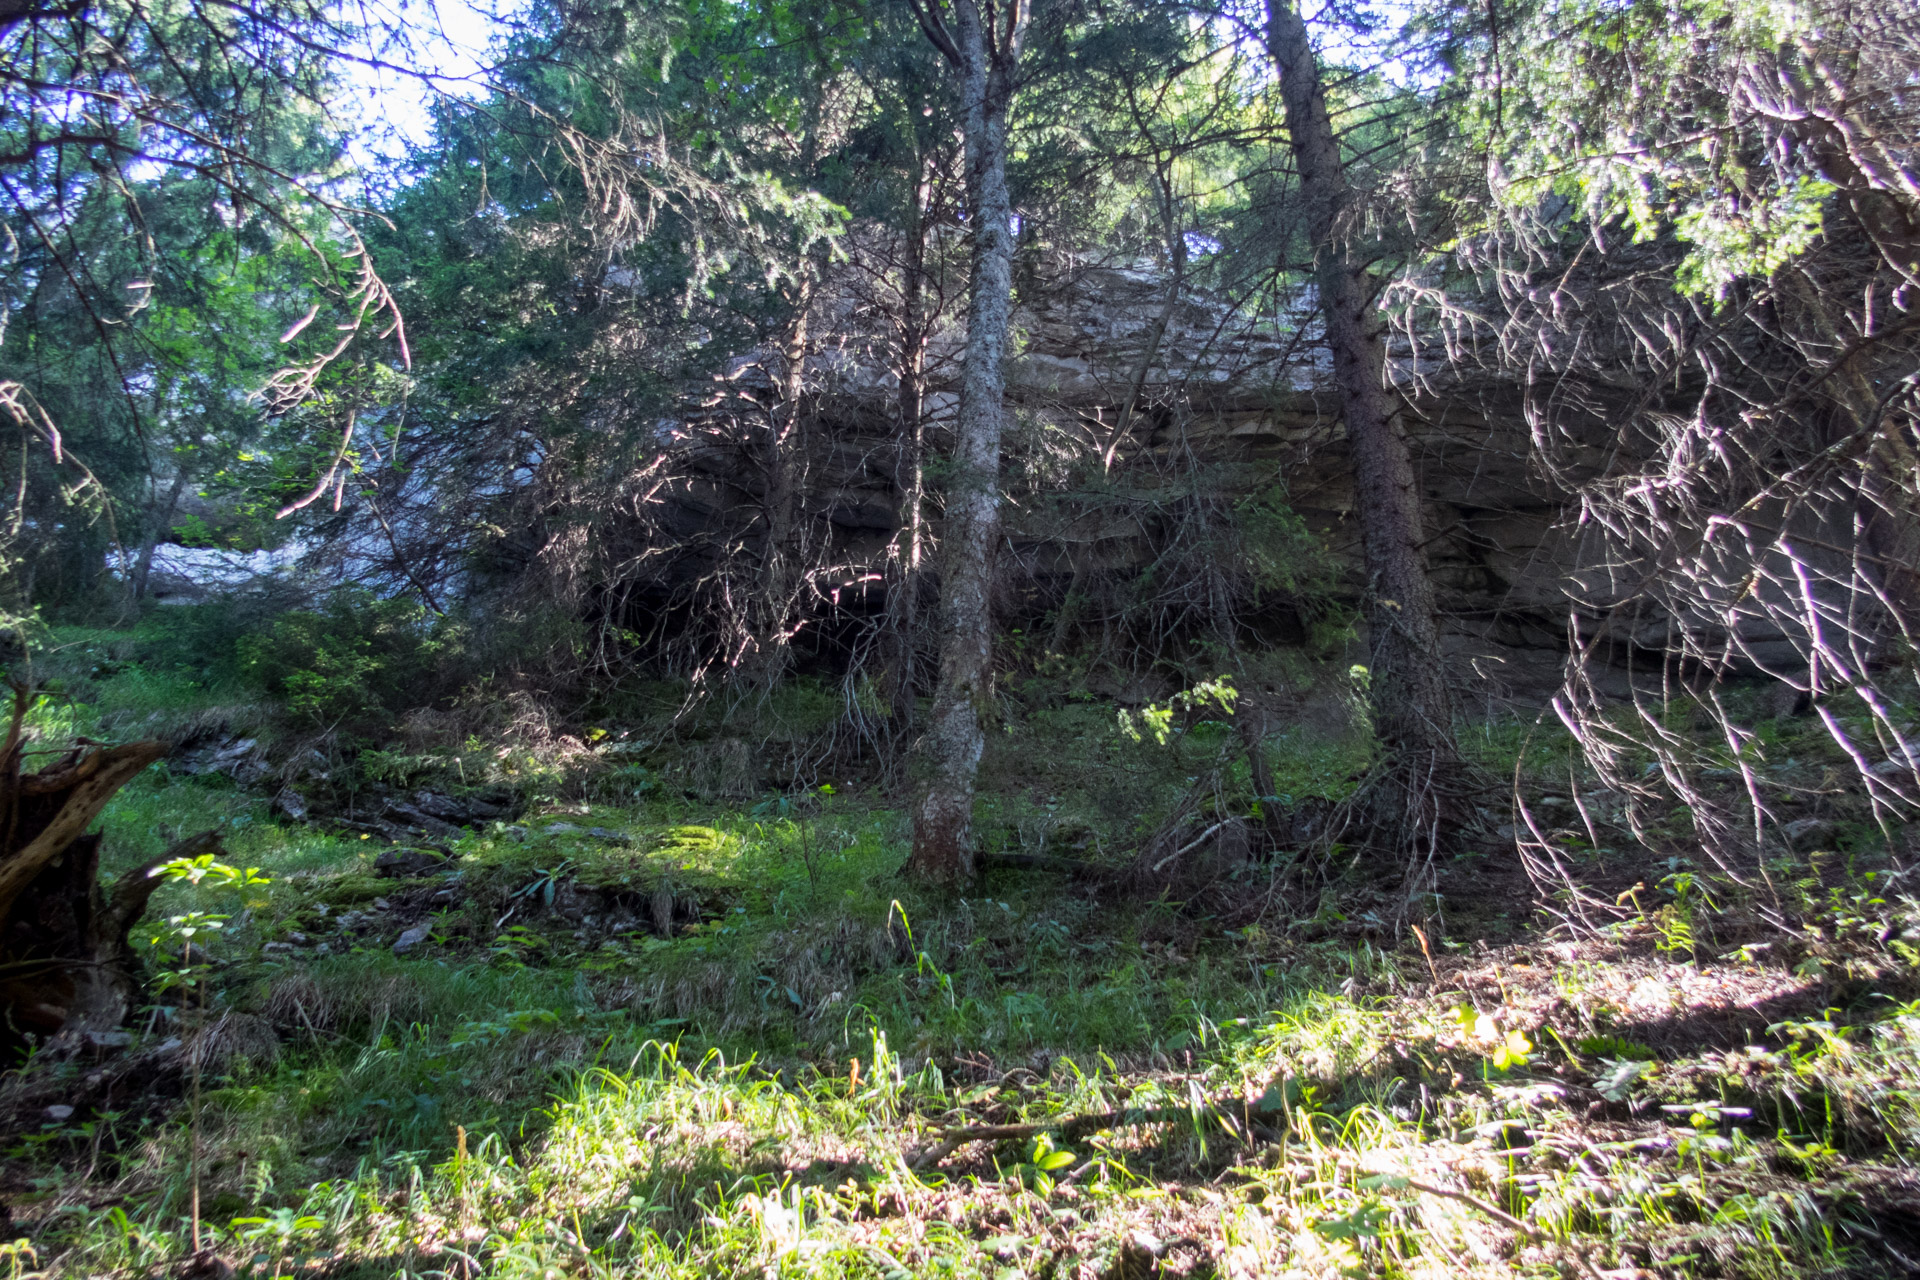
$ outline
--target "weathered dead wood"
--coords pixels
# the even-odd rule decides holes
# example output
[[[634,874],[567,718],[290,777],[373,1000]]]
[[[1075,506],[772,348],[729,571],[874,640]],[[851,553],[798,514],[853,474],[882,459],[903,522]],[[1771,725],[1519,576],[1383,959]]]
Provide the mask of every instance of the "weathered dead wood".
[[[151,740],[109,747],[83,739],[37,774],[21,775],[30,689],[15,685],[11,720],[0,756],[0,1012],[7,1034],[74,1038],[111,1031],[123,1022],[140,992],[140,967],[126,936],[160,882],[152,873],[166,861],[219,848],[216,833],[209,831],[180,842],[156,859],[130,870],[109,887],[99,880],[101,836],[86,832],[115,794],[144,769],[169,753],[166,743]]]
[[[919,1169],[936,1165],[970,1142],[1030,1138],[1043,1133],[1057,1133],[1069,1141],[1104,1130],[1153,1124],[1211,1120],[1243,1140],[1272,1133],[1260,1118],[1265,1113],[1258,1105],[1236,1095],[1209,1100],[1199,1104],[1123,1109],[1067,1116],[1036,1123],[962,1126],[941,1130],[937,1142],[908,1161],[909,1167]]]
[[[25,785],[39,780],[8,778],[7,785],[16,792],[14,829],[5,849],[0,851],[0,919],[4,919],[18,896],[54,857],[76,841],[122,787],[148,765],[164,757],[170,749],[165,742],[145,741],[97,751],[71,768],[70,785],[56,790],[31,790]]]
[[[127,937],[162,881],[154,872],[172,860],[220,850],[217,832],[211,830],[181,840],[157,857],[127,870],[109,886],[99,880],[100,837],[96,832],[75,840],[17,896],[0,935],[0,1008],[11,1020],[11,1030],[76,1040],[116,1030],[134,1007],[141,993],[141,965]]]
[[[1450,1189],[1406,1177],[1405,1186],[1422,1193],[1456,1201],[1475,1209],[1521,1235],[1541,1243],[1561,1243],[1558,1238],[1546,1230],[1520,1219],[1485,1200],[1465,1191]],[[1578,1253],[1569,1251],[1567,1256],[1572,1265],[1591,1280],[1601,1280],[1602,1274],[1591,1261]]]

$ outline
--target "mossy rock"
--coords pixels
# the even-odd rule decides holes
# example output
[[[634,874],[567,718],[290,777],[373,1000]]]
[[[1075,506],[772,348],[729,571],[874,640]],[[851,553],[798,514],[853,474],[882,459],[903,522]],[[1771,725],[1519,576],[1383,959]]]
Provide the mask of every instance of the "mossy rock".
[[[319,880],[311,887],[315,898],[333,905],[342,905],[364,903],[393,892],[395,887],[392,881],[378,876],[368,869],[347,872],[329,880]]]
[[[668,828],[657,847],[656,851],[680,853],[713,853],[725,850],[730,845],[730,836],[712,827],[689,825]]]

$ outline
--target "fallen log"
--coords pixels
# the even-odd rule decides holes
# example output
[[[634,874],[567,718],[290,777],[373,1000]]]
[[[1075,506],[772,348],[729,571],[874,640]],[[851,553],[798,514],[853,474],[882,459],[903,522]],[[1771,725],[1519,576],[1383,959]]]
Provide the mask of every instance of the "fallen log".
[[[1124,1109],[1059,1117],[1045,1122],[951,1127],[940,1131],[936,1142],[907,1161],[910,1168],[919,1169],[936,1166],[968,1142],[1031,1138],[1043,1133],[1058,1133],[1068,1142],[1099,1131],[1155,1124],[1209,1119],[1243,1140],[1256,1136],[1265,1141],[1279,1138],[1260,1118],[1274,1110],[1236,1096],[1209,1100],[1199,1104]]]

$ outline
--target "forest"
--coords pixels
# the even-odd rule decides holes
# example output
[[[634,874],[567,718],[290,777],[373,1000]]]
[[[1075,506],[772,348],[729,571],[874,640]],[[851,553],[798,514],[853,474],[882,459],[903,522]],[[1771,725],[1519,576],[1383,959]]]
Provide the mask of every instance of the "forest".
[[[0,0],[0,702],[0,1280],[540,1280],[726,1276],[1032,1279],[1920,1277],[1920,491],[1920,14],[1909,0],[198,0],[194,0]]]

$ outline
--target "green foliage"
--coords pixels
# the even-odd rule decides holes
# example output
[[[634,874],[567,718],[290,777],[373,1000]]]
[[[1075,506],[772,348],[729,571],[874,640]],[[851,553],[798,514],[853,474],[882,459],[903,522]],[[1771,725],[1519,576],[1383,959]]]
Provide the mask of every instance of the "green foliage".
[[[163,911],[194,937],[208,1028],[272,1024],[279,1050],[209,1067],[203,1113],[207,1214],[228,1226],[218,1247],[275,1275],[324,1256],[345,1267],[422,1249],[422,1222],[497,1275],[554,1267],[690,1278],[764,1268],[859,1274],[876,1246],[914,1273],[994,1276],[1013,1259],[1059,1250],[1102,1268],[1121,1244],[1214,1214],[1250,1273],[1410,1272],[1447,1249],[1506,1244],[1506,1229],[1467,1203],[1432,1196],[1462,1149],[1483,1151],[1490,1182],[1467,1192],[1611,1268],[1622,1259],[1682,1255],[1703,1221],[1734,1261],[1823,1256],[1821,1238],[1766,1196],[1784,1183],[1825,1205],[1832,1170],[1920,1134],[1913,1008],[1868,1000],[1869,1014],[1790,1017],[1750,1049],[1663,1055],[1601,1028],[1618,1020],[1575,979],[1639,965],[1615,989],[1653,990],[1659,1016],[1722,1017],[1723,983],[1751,965],[1697,947],[1694,984],[1653,952],[1654,922],[1635,919],[1632,945],[1556,940],[1550,966],[1533,947],[1490,957],[1506,1000],[1462,1007],[1451,980],[1429,989],[1422,953],[1387,936],[1318,938],[1285,918],[1233,930],[1168,905],[1102,899],[1069,882],[995,879],[963,898],[924,898],[902,891],[903,816],[858,787],[802,799],[696,807],[675,794],[569,816],[632,833],[631,846],[497,827],[459,839],[441,876],[408,884],[371,875],[364,846],[265,823],[232,824],[233,864],[267,867],[236,895],[209,859],[181,865]],[[180,1251],[187,1192],[182,1126],[164,1113],[52,1125],[20,1136],[10,1156],[74,1197],[91,1176],[114,1179],[112,1207],[27,1219],[33,1247],[68,1271],[137,1267]],[[1896,965],[1910,906],[1872,887],[1799,903],[1805,933],[1832,937],[1828,966]],[[235,817],[257,802],[155,772],[107,813],[110,844],[213,802]],[[1009,734],[1011,756],[1059,766],[1075,726],[1111,760],[1166,762],[1172,751],[1115,735],[1110,707],[1072,702],[1054,711],[1045,751]],[[1035,1125],[927,1168],[907,1164],[949,1125]],[[1272,744],[1294,786],[1339,766],[1298,727]],[[913,1234],[891,1205],[935,1193],[969,1228]],[[1147,1111],[1177,1118],[1062,1137],[1069,1116]],[[1726,909],[1725,889],[1679,869],[1664,897]],[[1633,1144],[1591,1106],[1637,1108]],[[644,917],[663,884],[677,903],[669,931]],[[396,958],[393,937],[421,923],[429,936]],[[1188,708],[1210,718],[1224,713],[1219,689]],[[1605,1195],[1608,1213],[1583,1216],[1572,1207]],[[605,910],[639,917],[609,930]]]
[[[1472,935],[1402,945],[1364,848],[1341,873],[1260,845],[1211,898],[1149,901],[1009,870],[942,898],[899,885],[909,815],[842,779],[866,768],[898,706],[869,672],[700,699],[701,683],[618,681],[633,654],[710,671],[720,626],[686,639],[642,620],[689,581],[687,560],[638,512],[686,477],[661,472],[664,438],[697,429],[686,388],[730,420],[706,438],[759,466],[760,383],[705,401],[742,352],[774,350],[796,321],[797,282],[843,265],[875,286],[856,308],[936,328],[957,309],[967,217],[944,69],[902,9],[699,4],[531,8],[502,49],[489,98],[440,104],[435,138],[388,188],[376,248],[410,308],[416,370],[357,353],[278,417],[248,401],[288,344],[322,350],[338,317],[298,323],[311,265],[351,272],[329,217],[259,221],[214,178],[71,166],[89,144],[55,141],[41,189],[93,274],[83,283],[29,262],[9,298],[0,355],[37,373],[93,476],[40,484],[0,561],[34,562],[47,600],[78,599],[111,542],[138,531],[240,549],[286,537],[285,505],[314,495],[300,532],[353,547],[379,500],[409,507],[385,532],[407,600],[348,590],[298,610],[230,601],[148,617],[136,638],[78,634],[28,721],[35,744],[95,731],[228,732],[247,722],[213,696],[240,680],[350,755],[406,709],[456,706],[467,721],[361,751],[342,788],[512,781],[532,814],[464,836],[418,881],[375,877],[367,845],[267,822],[265,797],[156,770],[126,789],[102,821],[111,858],[127,863],[210,813],[268,879],[203,859],[168,869],[183,904],[149,928],[166,989],[196,983],[211,1027],[267,1026],[279,1053],[235,1051],[212,1070],[210,1188],[230,1226],[217,1248],[261,1271],[556,1275],[1422,1274],[1531,1248],[1519,1265],[1752,1273],[1849,1264],[1820,1175],[1859,1155],[1910,1162],[1920,1132],[1919,1013],[1897,1000],[1783,1018],[1740,1054],[1653,1052],[1600,1028],[1621,1023],[1564,979],[1576,963],[1635,965],[1677,1027],[1725,1013],[1696,991],[1776,963],[1736,915],[1753,905],[1673,853],[1650,909],[1630,889],[1610,932],[1439,972]],[[1112,444],[1022,409],[1006,473],[1062,521],[1137,525],[1153,559],[1106,586],[1125,624],[1153,615],[1115,670],[1017,629],[977,824],[986,844],[1118,867],[1172,813],[1233,816],[1352,796],[1376,747],[1310,707],[1263,743],[1276,795],[1255,795],[1230,721],[1242,690],[1366,693],[1336,558],[1258,461],[1254,495],[1229,502],[1224,474],[1158,466],[1186,392],[1133,387]],[[1799,7],[1712,0],[1553,0],[1508,14],[1500,93],[1463,103],[1499,196],[1561,232],[1687,243],[1645,279],[1718,300],[1807,251],[1835,202],[1825,179],[1729,130],[1729,71],[1793,59],[1807,22]],[[1024,276],[1086,252],[1161,272],[1169,305],[1235,299],[1221,345],[1297,336],[1310,259],[1259,52],[1227,27],[1172,9],[1041,9],[1014,141]],[[144,1112],[41,1127],[14,1147],[36,1243],[0,1250],[16,1272],[48,1255],[54,1274],[145,1274],[185,1257],[181,1132],[161,1099]],[[1754,993],[1789,1002],[1908,982],[1920,962],[1912,900],[1813,862],[1781,867],[1793,951]],[[1390,193],[1427,193],[1396,118],[1450,119],[1445,92],[1396,88],[1358,68],[1334,90],[1379,259],[1393,258]],[[294,171],[337,176],[338,141],[313,117],[309,97],[251,121]],[[1224,594],[1297,611],[1311,656],[1288,668],[1214,615]],[[729,593],[759,542],[758,504],[734,496],[694,578]],[[1529,784],[1546,770],[1505,722],[1470,736],[1468,753]],[[932,297],[890,315],[902,239],[926,227]],[[1688,745],[1701,771],[1753,765],[1797,738],[1777,724],[1732,747]],[[487,626],[411,602],[450,579],[505,607]],[[946,1127],[1020,1125],[940,1166],[909,1162]],[[682,787],[694,751],[726,748],[728,786]],[[524,703],[519,657],[582,699]],[[1063,1144],[1066,1116],[1153,1115]],[[1636,1110],[1631,1146],[1593,1119],[1591,1098]],[[1150,480],[1125,457],[1152,413]],[[1844,807],[1831,778],[1805,776],[1796,793]],[[196,512],[161,511],[159,488],[177,477]],[[121,54],[143,74],[169,74],[137,40]],[[1683,829],[1680,813],[1633,833],[1653,844]],[[1056,638],[1090,595],[1078,569]],[[1851,853],[1876,839],[1861,820],[1833,845]],[[138,305],[97,306],[141,272]],[[958,472],[935,455],[918,461],[936,488]],[[787,767],[791,791],[749,795]]]
[[[362,592],[335,593],[319,610],[290,612],[276,619],[261,633],[245,638],[240,645],[240,666],[247,680],[265,692],[285,698],[289,713],[301,721],[327,728],[357,725],[410,707],[430,705],[436,692],[451,693],[456,687],[466,632],[457,622],[434,617],[415,601],[377,598]]]
[[[1823,32],[1818,7],[1787,0],[1555,0],[1530,8],[1518,29],[1506,31],[1503,80],[1495,92],[1472,96],[1470,109],[1503,157],[1495,194],[1516,206],[1534,207],[1551,196],[1565,197],[1595,228],[1621,223],[1637,243],[1671,231],[1689,246],[1673,282],[1677,289],[1724,302],[1735,280],[1769,276],[1817,240],[1833,188],[1790,143],[1767,140],[1778,124],[1752,111],[1741,80],[1764,65],[1783,87],[1817,75],[1815,45]]]
[[[1290,504],[1284,489],[1274,485],[1237,502],[1233,512],[1242,555],[1254,585],[1256,605],[1268,594],[1283,598],[1298,611],[1307,630],[1306,649],[1317,658],[1337,651],[1354,638],[1358,615],[1339,599],[1342,568],[1323,535],[1316,534]]]
[[[266,593],[225,595],[200,603],[173,606],[153,611],[134,630],[129,657],[159,679],[176,683],[186,689],[215,687],[246,680],[246,645],[282,617],[294,601]]]
[[[10,104],[0,212],[10,243],[34,244],[31,261],[15,258],[0,353],[9,372],[0,389],[23,445],[3,462],[11,511],[0,531],[0,592],[72,609],[94,605],[108,557],[130,576],[148,538],[168,536],[182,500],[223,491],[220,475],[249,449],[292,447],[317,425],[309,412],[269,416],[259,399],[285,370],[283,412],[338,379],[326,369],[382,306],[381,290],[346,284],[363,265],[352,224],[326,190],[339,176],[345,137],[322,105],[332,94],[332,45],[355,38],[335,15],[306,5],[271,3],[245,20],[215,17],[195,3],[132,5],[109,1],[68,24],[37,14],[13,27],[0,75]],[[276,340],[302,313],[320,321],[302,342]],[[202,540],[224,540],[205,520],[192,533]]]
[[[1632,1092],[1637,1081],[1651,1070],[1652,1064],[1645,1059],[1624,1058],[1620,1059],[1603,1059],[1604,1070],[1595,1078],[1594,1087],[1607,1101],[1624,1102]]]
[[[1652,1049],[1643,1044],[1610,1034],[1605,1034],[1581,1038],[1576,1046],[1582,1054],[1627,1061],[1652,1061],[1655,1056]]]
[[[1128,740],[1137,743],[1150,737],[1157,746],[1165,746],[1176,731],[1175,718],[1186,720],[1214,713],[1230,717],[1238,694],[1229,676],[1223,675],[1216,679],[1200,681],[1188,689],[1174,695],[1163,705],[1147,704],[1136,714],[1124,708],[1117,712],[1119,732]],[[1181,724],[1176,730],[1184,733],[1212,722],[1202,717],[1196,725]]]
[[[1455,1017],[1466,1037],[1486,1053],[1488,1066],[1495,1072],[1506,1072],[1528,1063],[1534,1048],[1532,1041],[1518,1028],[1503,1028],[1494,1015],[1475,1009],[1471,1004],[1461,1004],[1455,1008]]]
[[[8,1280],[27,1280],[42,1273],[26,1269],[37,1260],[37,1254],[27,1238],[17,1238],[8,1242],[0,1243],[0,1258],[6,1261]]]
[[[156,992],[181,994],[200,985],[209,968],[208,951],[211,938],[219,934],[232,917],[229,913],[192,910],[152,923],[146,943],[155,956],[165,956],[165,966],[153,975]],[[152,870],[152,876],[213,892],[222,898],[270,884],[256,867],[239,868],[218,862],[210,852],[192,858],[177,858]],[[171,955],[176,948],[180,954],[177,963]]]

